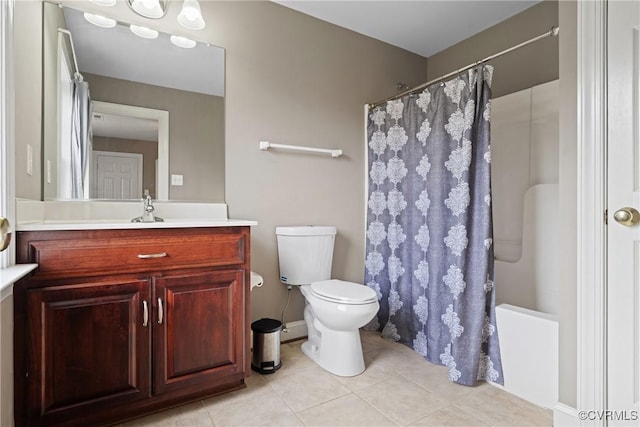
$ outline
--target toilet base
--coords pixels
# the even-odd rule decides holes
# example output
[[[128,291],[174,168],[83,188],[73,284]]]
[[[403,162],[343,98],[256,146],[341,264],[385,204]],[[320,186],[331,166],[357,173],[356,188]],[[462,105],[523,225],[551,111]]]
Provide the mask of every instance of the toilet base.
[[[306,355],[321,367],[331,373],[340,376],[348,377],[358,375],[365,371],[365,367],[360,336],[358,329],[351,331],[339,331],[327,330],[326,328],[322,331],[318,346],[311,341],[307,341],[302,344],[302,351]]]

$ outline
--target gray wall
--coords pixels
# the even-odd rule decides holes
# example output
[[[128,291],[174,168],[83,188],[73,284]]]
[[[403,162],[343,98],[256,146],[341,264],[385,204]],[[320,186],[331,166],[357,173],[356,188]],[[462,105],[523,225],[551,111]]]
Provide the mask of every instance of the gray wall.
[[[14,73],[15,91],[15,151],[16,197],[40,200],[41,196],[41,116],[42,78],[41,38],[42,4],[38,1],[16,1],[14,11],[14,43],[16,47],[14,51],[15,65]],[[27,175],[27,144],[33,148],[33,175]]]
[[[431,80],[549,31],[552,26],[558,26],[558,2],[554,0],[545,0],[506,20],[433,56],[428,58],[428,79]],[[558,37],[541,40],[489,62],[494,68],[492,91],[493,97],[498,97],[550,81],[558,79]]]
[[[333,277],[362,283],[364,274],[365,168],[364,104],[374,102],[396,93],[395,83],[403,81],[415,86],[426,79],[426,59],[268,2],[208,3],[205,10],[219,13],[209,15],[225,37],[223,45],[227,50],[227,153],[226,196],[231,217],[256,219],[260,224],[252,230],[252,267],[265,277],[265,286],[254,290],[252,296],[252,315],[254,319],[265,317],[279,318],[286,296],[286,287],[279,282],[275,226],[308,224],[335,225],[338,230],[334,254]],[[345,156],[335,159],[327,155],[304,154],[274,150],[260,151],[257,144],[261,140],[287,144],[342,149]],[[303,300],[295,288],[286,315],[286,321],[302,320]]]

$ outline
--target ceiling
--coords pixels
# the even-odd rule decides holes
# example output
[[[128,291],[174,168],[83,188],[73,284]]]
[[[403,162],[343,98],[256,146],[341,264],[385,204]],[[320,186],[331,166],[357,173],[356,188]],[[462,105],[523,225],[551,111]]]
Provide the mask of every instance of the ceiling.
[[[540,2],[540,0],[493,0],[489,1],[475,0],[415,0],[411,1],[401,0],[391,1],[271,0],[279,4],[317,18],[405,49],[425,57],[431,56],[504,20]]]

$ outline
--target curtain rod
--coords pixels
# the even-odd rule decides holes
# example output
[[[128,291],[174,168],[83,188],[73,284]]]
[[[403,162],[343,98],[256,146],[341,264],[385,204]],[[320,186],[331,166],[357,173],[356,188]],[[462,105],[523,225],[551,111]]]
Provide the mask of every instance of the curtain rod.
[[[67,30],[62,28],[58,28],[58,32],[64,34],[66,34],[69,38],[73,59],[74,65],[75,67],[74,78],[81,82],[83,81],[83,77],[78,67],[77,59],[71,32]]]
[[[492,55],[442,76],[436,79],[427,82],[380,101],[373,104],[368,104],[368,108],[371,109],[381,105],[391,100],[394,100],[413,93],[425,88],[433,84],[459,74],[469,69],[477,66],[530,44],[547,37],[556,37],[559,33],[559,27],[554,26],[547,32],[531,39]]]

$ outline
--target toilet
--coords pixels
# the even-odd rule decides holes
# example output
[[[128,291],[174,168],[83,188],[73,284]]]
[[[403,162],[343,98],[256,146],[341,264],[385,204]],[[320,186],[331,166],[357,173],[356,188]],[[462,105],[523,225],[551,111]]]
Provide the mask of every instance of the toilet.
[[[373,318],[379,309],[379,305],[375,291],[364,285],[330,278],[336,229],[332,226],[293,226],[276,228],[280,275],[281,283],[291,286],[299,286],[305,301],[304,319],[308,329],[308,340],[302,344],[302,351],[322,368],[338,376],[356,376],[365,370],[359,330]]]

